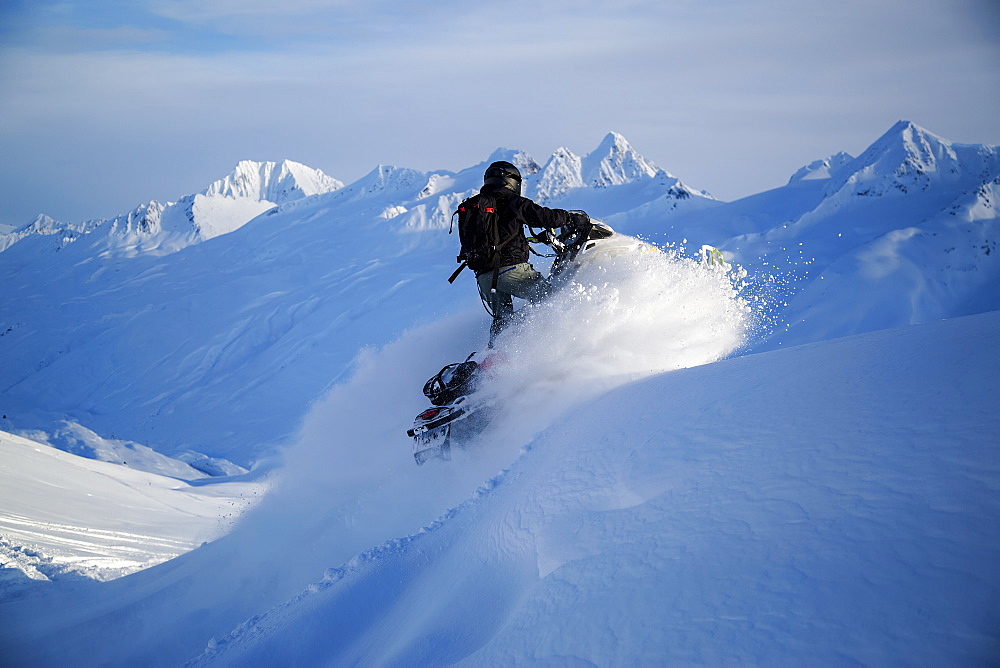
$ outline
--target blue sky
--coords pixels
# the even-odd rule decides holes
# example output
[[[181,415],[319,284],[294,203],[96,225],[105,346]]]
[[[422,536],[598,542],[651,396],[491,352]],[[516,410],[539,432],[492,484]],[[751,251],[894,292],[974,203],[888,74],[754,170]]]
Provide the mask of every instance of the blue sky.
[[[856,155],[899,119],[911,120],[951,141],[1000,144],[1000,3],[995,0],[826,1],[630,0],[608,1],[506,0],[502,3],[315,0],[96,0],[90,1],[4,0],[0,16],[0,224],[21,225],[41,212],[67,222],[116,215],[150,199],[175,200],[228,173],[239,160],[297,160],[349,183],[381,163],[424,169],[459,169],[480,162],[499,146],[526,150],[542,161],[560,145],[585,155],[611,130],[619,131],[643,154],[690,185],[729,200],[782,185],[799,166],[842,150]]]

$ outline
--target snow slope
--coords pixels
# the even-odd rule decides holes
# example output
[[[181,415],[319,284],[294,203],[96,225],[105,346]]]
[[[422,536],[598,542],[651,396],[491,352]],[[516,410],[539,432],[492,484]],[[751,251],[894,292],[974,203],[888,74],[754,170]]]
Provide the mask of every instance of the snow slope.
[[[390,401],[402,392],[383,370],[399,368],[408,381],[414,351],[440,347],[441,329],[417,333],[367,360],[359,375],[317,408],[285,470],[286,482],[232,534],[175,562],[105,585],[100,597],[7,603],[6,645],[22,664],[55,665],[85,654],[98,663],[176,665],[201,653],[195,665],[299,665],[588,662],[604,665],[636,662],[780,665],[907,664],[984,664],[996,657],[1000,548],[995,529],[1000,516],[1000,423],[993,400],[1000,385],[996,347],[1000,337],[1000,314],[992,313],[737,358],[654,376],[587,399],[526,440],[512,459],[507,433],[486,438],[448,465],[394,469],[388,439],[405,415],[391,407],[378,426],[352,424],[347,417],[376,395]],[[291,570],[314,581],[275,603],[274,578],[287,581]],[[487,482],[463,502],[460,488],[484,474]],[[346,463],[338,441],[359,454]],[[113,630],[98,622],[112,613],[119,622]],[[438,505],[449,509],[420,521]],[[224,617],[244,616],[224,629]]]
[[[196,665],[302,663],[307,665],[468,663],[473,665],[669,663],[783,665],[977,665],[996,659],[1000,592],[998,521],[1000,517],[1000,420],[993,400],[1000,387],[1000,312],[741,358],[655,377],[620,389],[568,415],[536,438],[514,464],[480,488],[473,498],[411,536],[381,544],[332,569],[299,596],[213,641]]]
[[[0,599],[9,599],[29,589],[26,579],[68,581],[84,577],[105,581],[161,563],[227,532],[230,522],[263,493],[264,485],[258,482],[216,479],[206,485],[74,455],[16,435],[0,432],[0,458],[5,463],[0,472]],[[193,478],[204,478],[204,474],[187,467]]]

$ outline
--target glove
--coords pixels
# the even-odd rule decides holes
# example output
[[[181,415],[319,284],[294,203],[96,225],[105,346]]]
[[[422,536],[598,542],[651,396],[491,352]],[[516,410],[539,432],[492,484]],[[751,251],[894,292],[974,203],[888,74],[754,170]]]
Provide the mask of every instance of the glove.
[[[574,230],[579,230],[581,231],[589,229],[592,225],[589,216],[585,212],[579,211],[581,212],[574,211],[569,213],[570,223],[570,227]]]

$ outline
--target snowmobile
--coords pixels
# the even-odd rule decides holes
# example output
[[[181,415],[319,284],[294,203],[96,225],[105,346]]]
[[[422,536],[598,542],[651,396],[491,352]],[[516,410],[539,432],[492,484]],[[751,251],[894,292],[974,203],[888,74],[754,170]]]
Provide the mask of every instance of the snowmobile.
[[[480,360],[474,359],[478,353],[471,353],[464,361],[447,365],[425,383],[423,392],[433,405],[417,415],[412,428],[406,434],[413,439],[413,455],[418,466],[431,459],[451,460],[451,445],[462,446],[479,433],[489,424],[494,411],[495,399],[484,385],[498,365],[504,361],[503,353],[491,350]],[[531,230],[530,243],[548,245],[554,252],[544,257],[553,257],[549,279],[555,283],[565,282],[599,245],[614,234],[612,228],[597,221],[591,221],[591,225],[582,229],[563,230],[559,235],[552,230]]]

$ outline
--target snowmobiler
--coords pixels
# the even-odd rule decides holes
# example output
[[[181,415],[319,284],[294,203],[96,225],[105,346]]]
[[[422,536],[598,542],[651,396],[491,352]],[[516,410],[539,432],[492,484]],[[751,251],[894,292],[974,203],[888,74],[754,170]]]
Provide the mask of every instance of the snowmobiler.
[[[547,279],[528,262],[530,247],[523,227],[551,230],[586,230],[592,225],[586,213],[544,207],[521,195],[521,175],[516,166],[506,161],[497,161],[487,168],[480,193],[462,202],[457,211],[461,250],[457,259],[461,264],[448,281],[453,282],[466,265],[475,272],[481,297],[493,320],[490,337],[490,348],[498,334],[507,324],[513,312],[513,297],[533,302],[542,299],[551,289]]]
[[[475,352],[461,362],[447,365],[425,383],[423,392],[433,405],[416,416],[413,426],[406,434],[414,439],[413,455],[418,465],[434,458],[449,460],[453,443],[461,447],[471,438],[483,430],[489,422],[496,399],[491,395],[488,381],[494,370],[505,361],[502,352],[491,351],[478,361]],[[585,226],[564,226],[561,233],[557,235],[550,229],[538,231],[532,230],[532,241],[549,245],[555,253],[549,276],[545,281],[547,292],[566,280],[587,256],[598,251],[602,240],[607,239],[615,233],[604,223],[595,222]],[[510,313],[506,314],[504,324],[509,324],[516,314],[511,306]],[[496,336],[491,328],[491,344]]]

